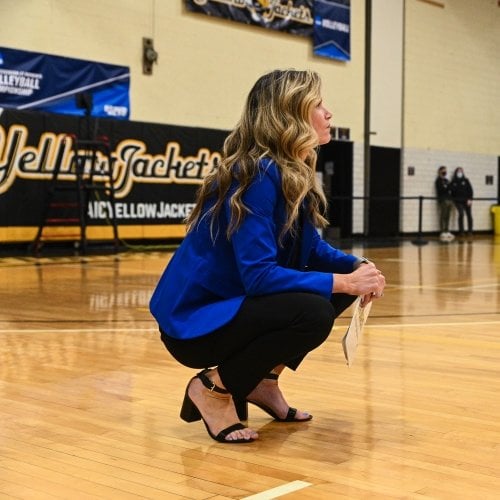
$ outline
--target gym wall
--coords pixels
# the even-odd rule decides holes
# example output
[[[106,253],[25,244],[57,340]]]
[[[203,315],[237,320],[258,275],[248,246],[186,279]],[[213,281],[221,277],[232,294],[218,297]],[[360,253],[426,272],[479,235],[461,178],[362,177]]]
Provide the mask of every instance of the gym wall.
[[[350,128],[350,139],[354,144],[353,164],[354,196],[365,193],[364,143],[365,31],[365,0],[351,0],[351,61],[345,63],[313,56],[311,39],[188,12],[182,0],[1,0],[0,5],[0,46],[22,49],[129,66],[131,70],[131,120],[227,130],[238,120],[245,95],[258,76],[275,68],[312,68],[322,75],[324,101],[334,114],[334,125]],[[372,0],[373,19],[372,42],[371,129],[377,133],[370,138],[373,146],[399,149],[401,153],[401,196],[434,196],[433,184],[437,166],[448,164],[450,170],[460,164],[473,183],[476,197],[497,197],[497,168],[500,145],[500,66],[496,50],[500,43],[500,9],[495,0],[440,0]],[[159,58],[151,76],[142,74],[142,37],[152,37]],[[402,232],[415,232],[417,212],[414,201],[402,202],[399,225]],[[476,229],[490,230],[489,202],[477,202],[475,206]],[[437,230],[436,205],[428,200],[424,215],[424,231]],[[355,207],[352,232],[364,232],[363,210]],[[486,175],[494,175],[494,185],[485,185]],[[407,176],[408,166],[413,166],[415,175]]]

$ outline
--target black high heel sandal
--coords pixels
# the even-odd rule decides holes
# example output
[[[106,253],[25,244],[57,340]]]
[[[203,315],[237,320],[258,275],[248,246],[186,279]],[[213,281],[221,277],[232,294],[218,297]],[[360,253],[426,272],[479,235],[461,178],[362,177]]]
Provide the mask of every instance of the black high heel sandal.
[[[211,391],[221,394],[229,394],[228,391],[217,386],[205,374],[210,370],[206,369],[199,373],[191,379],[186,388],[185,394],[180,414],[181,419],[187,422],[192,422],[202,420],[210,437],[218,442],[235,444],[242,443],[249,443],[254,441],[254,438],[244,439],[227,440],[226,437],[235,430],[240,430],[247,428],[240,422],[236,423],[222,430],[216,435],[213,434],[197,407],[188,395],[188,390],[191,383],[195,378],[200,379],[204,386]],[[238,415],[242,411],[241,404],[235,405]]]
[[[269,414],[273,419],[279,422],[304,422],[309,421],[313,418],[311,414],[307,418],[299,419],[296,418],[297,408],[289,407],[287,414],[285,418],[281,418],[277,415],[273,409],[266,405],[262,403],[255,401],[247,399],[246,401],[238,401],[234,403],[238,403],[236,408],[237,410],[239,420],[248,420],[248,403],[252,404],[258,407],[262,410]],[[279,376],[278,374],[271,372],[263,378],[265,379],[278,380]]]

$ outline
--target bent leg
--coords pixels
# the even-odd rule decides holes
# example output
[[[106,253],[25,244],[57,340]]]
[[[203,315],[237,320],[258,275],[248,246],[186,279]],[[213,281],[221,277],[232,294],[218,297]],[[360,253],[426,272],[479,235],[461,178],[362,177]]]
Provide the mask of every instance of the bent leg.
[[[334,319],[334,311],[330,302],[321,296],[304,293],[294,293],[254,298],[244,302],[244,306],[232,328],[236,327],[235,334],[240,335],[242,331],[252,330],[246,344],[236,353],[219,363],[219,371],[226,386],[234,394],[243,398],[247,396],[270,371],[278,365],[295,363],[326,340],[332,328]],[[254,333],[256,328],[259,333]]]
[[[334,313],[334,320],[341,314],[356,300],[357,296],[350,295],[341,293],[336,293],[331,295],[330,303],[332,304]],[[301,362],[305,356],[305,353],[304,355],[297,357],[292,360],[288,361],[285,365],[292,370],[296,370]]]
[[[300,358],[323,343],[330,333],[336,313],[330,301],[318,295],[307,293],[285,293],[246,298],[236,316],[230,323],[211,333],[195,339],[183,340],[172,339],[162,332],[162,339],[169,352],[182,364],[195,368],[218,366],[218,372],[225,387],[233,396],[243,399],[276,366]]]

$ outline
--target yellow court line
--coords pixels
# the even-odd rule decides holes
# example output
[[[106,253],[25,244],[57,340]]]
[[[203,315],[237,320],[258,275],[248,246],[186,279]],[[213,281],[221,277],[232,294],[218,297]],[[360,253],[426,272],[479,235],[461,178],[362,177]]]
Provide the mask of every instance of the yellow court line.
[[[313,484],[303,481],[296,480],[274,488],[255,494],[250,496],[244,497],[240,500],[271,500],[276,498],[307,487]]]

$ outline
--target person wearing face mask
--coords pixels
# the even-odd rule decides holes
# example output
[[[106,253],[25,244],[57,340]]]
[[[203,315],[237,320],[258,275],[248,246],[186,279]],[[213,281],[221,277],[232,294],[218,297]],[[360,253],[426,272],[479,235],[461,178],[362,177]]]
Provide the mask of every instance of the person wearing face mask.
[[[449,242],[454,240],[454,235],[450,233],[449,228],[450,217],[453,207],[453,203],[450,183],[447,177],[447,170],[446,166],[440,166],[438,170],[438,175],[435,181],[435,187],[437,195],[439,212],[440,232],[440,240]]]
[[[473,230],[472,206],[473,190],[472,186],[469,180],[465,175],[462,167],[457,167],[454,172],[451,183],[451,191],[455,206],[458,212],[458,220],[459,234],[464,235],[464,213],[467,218],[467,226],[469,235],[471,235]]]

